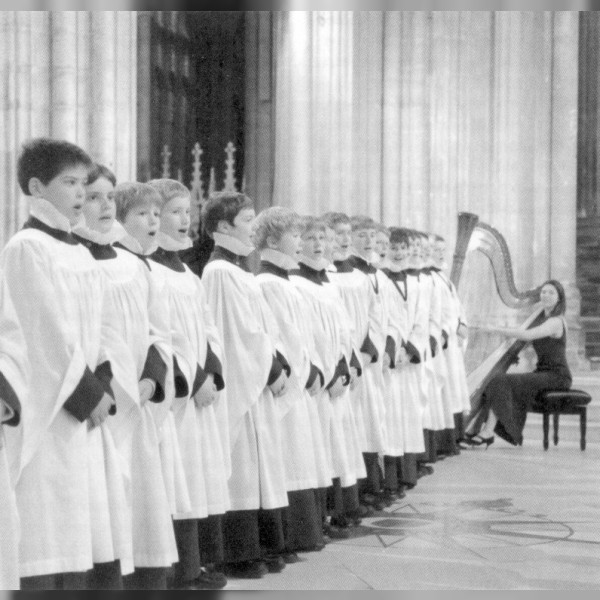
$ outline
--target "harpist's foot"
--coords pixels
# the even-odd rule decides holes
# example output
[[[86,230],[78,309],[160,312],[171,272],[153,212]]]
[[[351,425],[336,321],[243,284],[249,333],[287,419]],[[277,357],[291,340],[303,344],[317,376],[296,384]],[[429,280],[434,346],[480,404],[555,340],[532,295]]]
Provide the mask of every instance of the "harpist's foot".
[[[492,444],[493,444],[496,437],[492,436],[485,438],[480,435],[476,435],[469,439],[468,443],[472,446],[480,446],[485,445],[486,449]]]

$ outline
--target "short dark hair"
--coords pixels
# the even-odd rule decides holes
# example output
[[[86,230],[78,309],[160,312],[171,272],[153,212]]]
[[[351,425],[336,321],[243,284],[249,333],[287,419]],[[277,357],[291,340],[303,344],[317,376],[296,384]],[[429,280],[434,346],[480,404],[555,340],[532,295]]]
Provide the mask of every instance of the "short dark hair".
[[[332,211],[326,213],[320,218],[325,221],[330,229],[335,229],[336,225],[341,224],[350,224],[350,218],[347,214],[340,212],[336,212]]]
[[[225,221],[233,226],[235,217],[244,209],[254,207],[253,201],[243,193],[233,192],[214,192],[209,198],[202,210],[201,216],[203,229],[210,238],[216,230],[220,221]]]
[[[542,288],[546,285],[552,285],[556,290],[558,295],[558,299],[557,303],[552,311],[549,316],[560,316],[565,314],[566,310],[566,296],[564,288],[562,284],[558,280],[550,279],[543,283],[540,289],[540,293]]]
[[[302,217],[302,237],[313,231],[325,233],[328,227],[331,229],[325,220],[322,218],[310,215],[306,215]]]
[[[410,244],[411,234],[410,230],[406,228],[394,227],[390,227],[390,244],[399,244],[403,243],[408,246]]]
[[[358,230],[371,229],[378,230],[378,224],[371,217],[364,215],[356,215],[351,217],[350,221],[351,227],[353,232]]]
[[[102,164],[94,163],[88,175],[87,185],[91,185],[100,178],[104,178],[111,182],[113,186],[117,186],[116,177],[114,174],[109,168]]]
[[[66,168],[73,166],[82,165],[89,169],[94,165],[88,154],[78,146],[65,140],[59,140],[48,138],[34,138],[24,142],[17,164],[17,177],[19,185],[25,195],[31,195],[29,188],[29,183],[32,178],[38,178],[45,186]]]

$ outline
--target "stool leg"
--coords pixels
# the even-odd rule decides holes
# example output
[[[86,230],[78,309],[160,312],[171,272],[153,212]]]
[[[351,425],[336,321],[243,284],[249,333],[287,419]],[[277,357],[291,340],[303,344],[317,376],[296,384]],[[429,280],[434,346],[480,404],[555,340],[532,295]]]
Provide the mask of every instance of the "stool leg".
[[[557,412],[553,414],[553,440],[555,447],[558,443],[558,439],[559,421],[559,413]]]
[[[548,450],[549,442],[548,443],[549,433],[549,413],[545,412],[543,414],[543,444],[544,450]]]
[[[583,452],[586,447],[586,435],[587,407],[583,406],[581,410],[580,415],[580,447]]]

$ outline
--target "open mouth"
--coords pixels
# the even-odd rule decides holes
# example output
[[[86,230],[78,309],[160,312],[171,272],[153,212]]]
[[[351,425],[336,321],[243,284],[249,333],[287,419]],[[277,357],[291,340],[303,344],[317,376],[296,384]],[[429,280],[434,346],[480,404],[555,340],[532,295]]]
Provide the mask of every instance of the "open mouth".
[[[148,232],[148,235],[153,237],[154,236],[155,236],[157,232],[155,231],[152,231]]]
[[[178,232],[183,235],[186,235],[188,231],[188,229],[186,228],[181,228],[183,229],[179,229]]]

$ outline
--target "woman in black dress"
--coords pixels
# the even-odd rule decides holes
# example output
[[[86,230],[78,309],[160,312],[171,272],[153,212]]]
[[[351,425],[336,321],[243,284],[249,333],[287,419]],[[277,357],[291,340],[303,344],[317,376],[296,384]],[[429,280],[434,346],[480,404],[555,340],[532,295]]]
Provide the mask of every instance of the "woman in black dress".
[[[494,440],[495,433],[513,445],[521,445],[523,440],[522,434],[528,412],[538,393],[544,389],[565,390],[570,388],[572,378],[566,359],[566,324],[563,316],[566,308],[564,287],[557,280],[549,280],[542,286],[540,298],[543,309],[528,329],[486,327],[487,330],[532,343],[538,358],[536,370],[532,373],[520,374],[500,374],[493,378],[485,389],[481,407],[466,429],[465,437],[462,445],[477,446],[484,445],[488,447]],[[477,426],[483,422],[483,427],[477,432]]]

